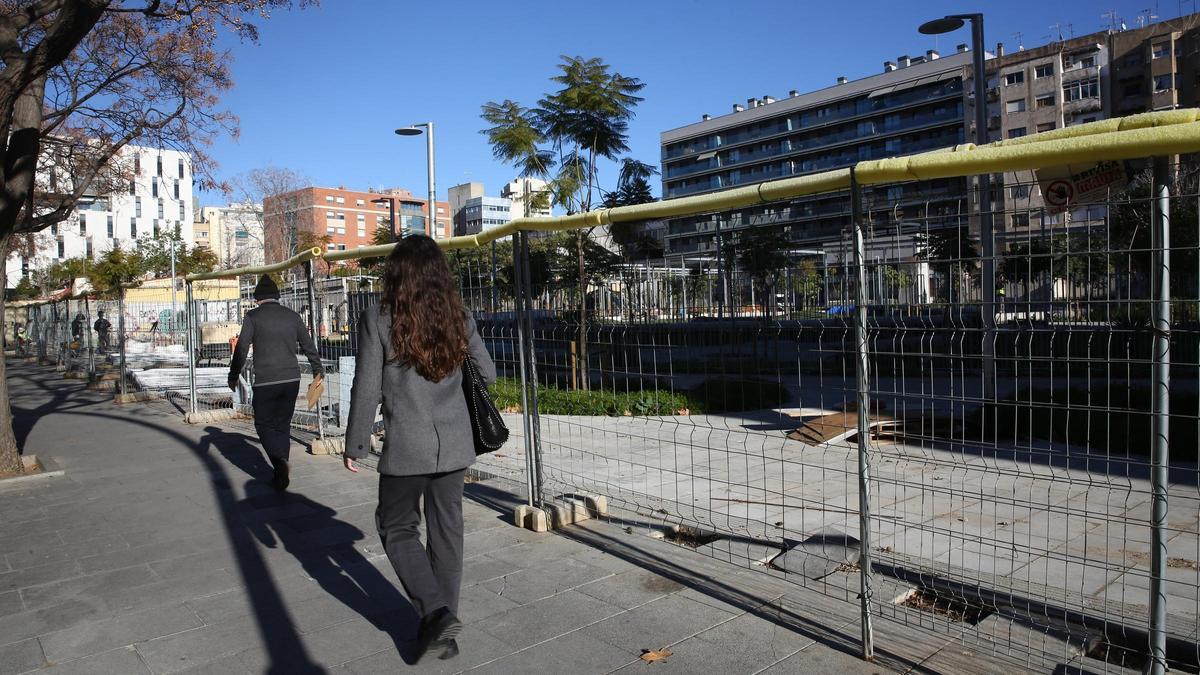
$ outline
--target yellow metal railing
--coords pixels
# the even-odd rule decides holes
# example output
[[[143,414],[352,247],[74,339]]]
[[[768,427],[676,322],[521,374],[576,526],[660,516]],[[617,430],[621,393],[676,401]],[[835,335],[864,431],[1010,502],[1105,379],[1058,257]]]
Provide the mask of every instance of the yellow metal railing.
[[[969,144],[908,156],[859,162],[854,167],[761,183],[712,193],[631,206],[601,209],[567,216],[520,218],[477,234],[449,238],[437,242],[445,249],[475,248],[521,231],[561,231],[706,213],[849,189],[852,172],[860,185],[869,185],[1037,169],[1061,165],[1200,152],[1200,109],[1182,109],[1110,119],[979,146]],[[280,271],[317,257],[332,262],[387,256],[395,244],[329,252],[312,249],[281,263],[188,275],[187,282]]]

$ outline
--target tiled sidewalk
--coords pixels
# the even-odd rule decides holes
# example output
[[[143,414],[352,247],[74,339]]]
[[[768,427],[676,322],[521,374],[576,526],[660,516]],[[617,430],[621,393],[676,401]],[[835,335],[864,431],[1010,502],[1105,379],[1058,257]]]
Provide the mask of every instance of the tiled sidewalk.
[[[375,477],[345,472],[337,459],[294,453],[292,489],[279,496],[265,482],[271,472],[255,442],[238,432],[184,425],[177,417],[145,407],[122,407],[49,370],[9,364],[18,435],[27,451],[52,457],[66,475],[0,487],[0,673],[271,673],[494,672],[596,673],[648,668],[656,672],[754,673],[759,672],[868,673],[912,667],[924,657],[887,657],[876,666],[852,656],[857,620],[853,606],[784,595],[770,578],[708,559],[607,523],[590,523],[563,534],[534,534],[508,525],[506,513],[515,497],[491,482],[468,485],[466,560],[459,658],[410,666],[415,617],[397,586],[374,532]],[[667,646],[674,652],[667,662],[646,664],[638,658],[643,650]]]

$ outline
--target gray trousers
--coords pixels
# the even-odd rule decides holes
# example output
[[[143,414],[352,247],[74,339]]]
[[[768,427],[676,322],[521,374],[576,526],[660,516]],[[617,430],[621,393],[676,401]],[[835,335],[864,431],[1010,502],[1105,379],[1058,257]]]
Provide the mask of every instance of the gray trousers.
[[[423,617],[444,606],[457,614],[463,563],[463,522],[462,505],[465,469],[454,472],[408,476],[381,475],[376,523],[385,552],[418,615]],[[419,529],[421,518],[420,503],[423,496],[428,544],[422,546]]]

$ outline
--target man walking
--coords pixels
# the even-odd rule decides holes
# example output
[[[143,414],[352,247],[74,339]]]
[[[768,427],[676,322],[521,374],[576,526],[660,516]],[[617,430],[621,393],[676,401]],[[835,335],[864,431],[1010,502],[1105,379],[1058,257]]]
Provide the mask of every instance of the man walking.
[[[108,353],[110,346],[110,337],[111,323],[107,320],[103,311],[99,311],[97,320],[94,323],[93,327],[97,334],[98,340],[98,348],[101,353]]]
[[[246,313],[233,355],[228,382],[230,389],[235,391],[250,348],[254,348],[254,378],[252,403],[256,428],[260,441],[274,468],[273,486],[282,492],[289,484],[288,460],[291,442],[290,425],[299,392],[300,372],[297,355],[301,349],[309,362],[315,379],[323,377],[323,365],[312,338],[299,314],[279,304],[280,291],[269,275],[263,275],[253,291],[258,306]]]

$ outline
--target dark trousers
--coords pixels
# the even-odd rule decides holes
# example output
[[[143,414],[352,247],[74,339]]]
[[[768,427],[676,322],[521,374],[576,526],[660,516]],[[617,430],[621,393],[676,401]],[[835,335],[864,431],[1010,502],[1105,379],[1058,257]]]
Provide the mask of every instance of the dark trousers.
[[[291,443],[290,432],[290,424],[295,408],[300,384],[298,381],[253,387],[253,396],[252,403],[254,414],[256,432],[268,457],[282,459],[286,461],[289,457]]]
[[[463,563],[463,523],[462,504],[465,469],[454,472],[408,476],[381,475],[376,523],[386,554],[418,614],[423,617],[444,606],[457,614]],[[422,546],[419,530],[421,517],[420,502],[423,496],[428,544]]]

